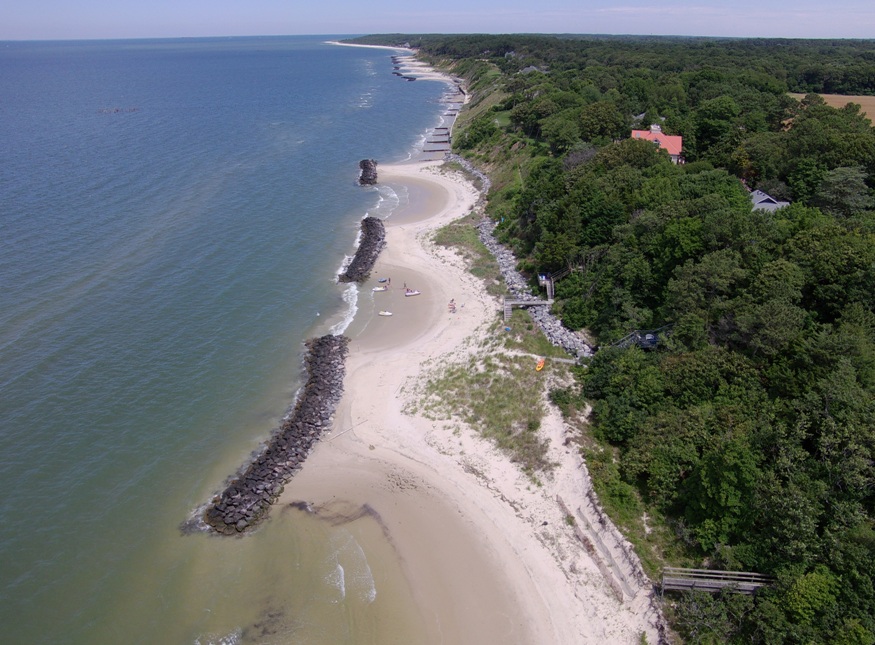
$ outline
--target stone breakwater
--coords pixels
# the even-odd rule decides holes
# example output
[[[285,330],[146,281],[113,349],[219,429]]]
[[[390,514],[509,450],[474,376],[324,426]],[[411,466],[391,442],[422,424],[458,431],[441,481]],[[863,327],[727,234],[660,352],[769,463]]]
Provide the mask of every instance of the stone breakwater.
[[[360,171],[359,182],[360,185],[375,185],[377,182],[377,161],[372,159],[366,159],[359,162]]]
[[[353,259],[344,272],[338,276],[339,282],[362,282],[367,279],[380,253],[385,246],[385,227],[382,220],[372,217],[367,217],[362,220],[361,227],[362,233],[359,246]]]
[[[305,363],[308,378],[299,396],[292,414],[284,420],[279,429],[271,438],[263,450],[243,472],[231,480],[223,492],[215,496],[204,512],[203,521],[220,534],[235,535],[252,528],[266,517],[270,508],[282,491],[284,486],[300,468],[314,445],[325,431],[330,429],[334,412],[343,392],[343,382],[349,339],[343,336],[327,335],[307,341]]]
[[[485,206],[486,198],[491,188],[491,182],[489,177],[475,167],[466,159],[454,153],[447,153],[444,158],[446,162],[453,162],[459,164],[468,173],[476,178],[480,182],[478,206]]]

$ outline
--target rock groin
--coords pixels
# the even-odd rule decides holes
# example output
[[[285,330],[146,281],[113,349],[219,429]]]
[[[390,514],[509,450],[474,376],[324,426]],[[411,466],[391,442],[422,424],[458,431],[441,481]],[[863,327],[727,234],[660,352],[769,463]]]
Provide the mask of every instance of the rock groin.
[[[380,253],[385,246],[385,228],[382,220],[372,217],[367,217],[362,220],[361,229],[362,233],[359,245],[354,257],[344,272],[337,277],[340,282],[362,282],[367,279]]]
[[[308,379],[301,391],[293,411],[267,443],[264,449],[244,471],[230,481],[224,491],[213,499],[204,512],[203,518],[205,523],[220,534],[235,535],[252,528],[266,517],[271,504],[275,502],[285,485],[300,468],[315,443],[331,425],[333,414],[342,394],[349,339],[343,336],[327,335],[307,341],[305,363]]]
[[[372,159],[364,159],[359,162],[360,171],[359,182],[360,185],[375,185],[377,182],[377,161]]]

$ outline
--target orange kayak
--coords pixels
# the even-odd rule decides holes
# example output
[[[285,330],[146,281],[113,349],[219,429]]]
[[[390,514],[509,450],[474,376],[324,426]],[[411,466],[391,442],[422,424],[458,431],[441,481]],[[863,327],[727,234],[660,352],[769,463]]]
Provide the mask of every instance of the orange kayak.
[[[540,358],[536,365],[536,371],[541,371],[544,367],[546,362],[544,358]]]

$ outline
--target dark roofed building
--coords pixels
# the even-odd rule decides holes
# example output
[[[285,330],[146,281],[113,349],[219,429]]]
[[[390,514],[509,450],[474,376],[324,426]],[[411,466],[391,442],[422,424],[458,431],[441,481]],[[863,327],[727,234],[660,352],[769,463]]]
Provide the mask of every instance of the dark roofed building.
[[[759,190],[755,190],[750,193],[753,206],[753,210],[764,210],[772,212],[789,205],[789,202],[777,200],[764,192]]]

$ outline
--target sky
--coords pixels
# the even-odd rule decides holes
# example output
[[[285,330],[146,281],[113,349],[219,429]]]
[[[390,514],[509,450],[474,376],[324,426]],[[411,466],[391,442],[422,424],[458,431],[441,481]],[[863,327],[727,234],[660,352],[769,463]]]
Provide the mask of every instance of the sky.
[[[145,38],[264,35],[322,35],[396,33],[561,33],[809,38],[875,38],[875,2],[869,0],[665,0],[435,0],[217,0],[4,0],[0,5],[0,40]]]

